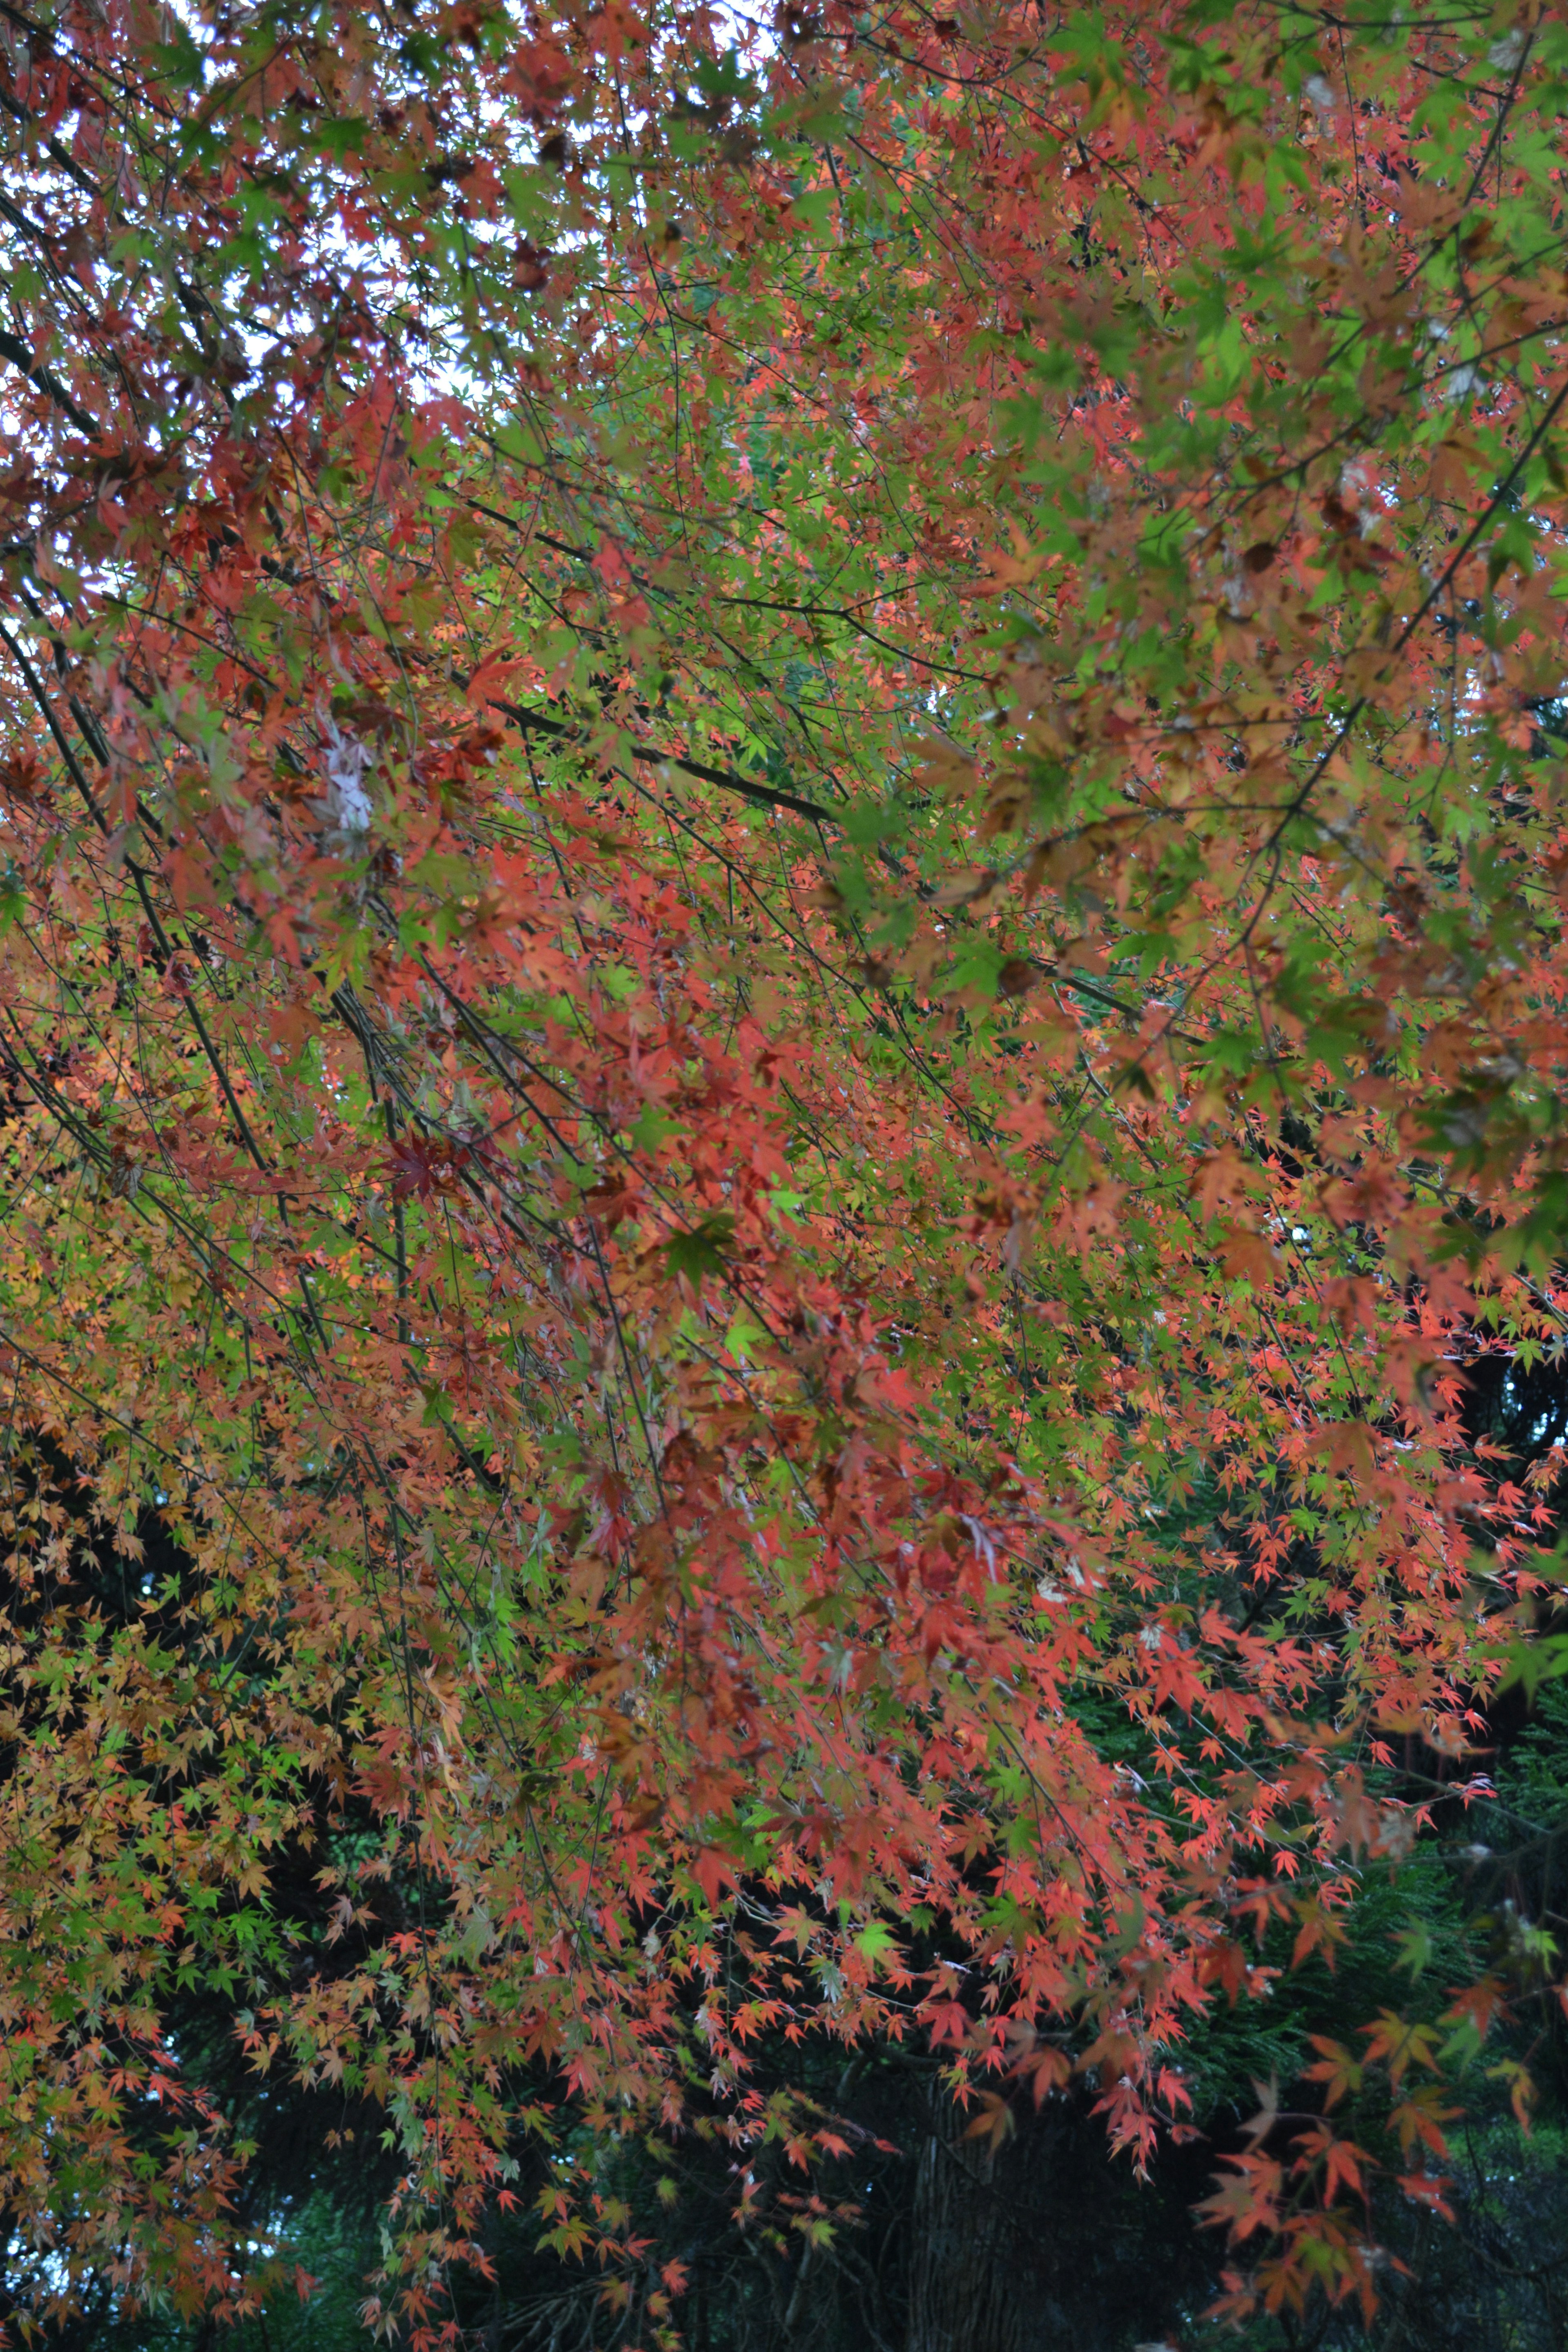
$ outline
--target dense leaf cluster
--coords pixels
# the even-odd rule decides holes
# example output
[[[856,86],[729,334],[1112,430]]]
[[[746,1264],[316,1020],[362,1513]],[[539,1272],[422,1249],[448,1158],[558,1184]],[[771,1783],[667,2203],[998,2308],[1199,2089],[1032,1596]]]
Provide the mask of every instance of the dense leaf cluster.
[[[1090,2133],[1191,2196],[1186,2133],[1230,2113],[1214,2252],[1172,2261],[1240,2322],[1335,2327],[1394,2299],[1393,2252],[1460,2199],[1500,2263],[1516,2221],[1460,2184],[1457,2077],[1529,2109],[1559,1980],[1543,1853],[1508,1834],[1508,1891],[1451,1886],[1442,1843],[1495,1799],[1488,1747],[1558,1664],[1565,1084],[1563,211],[1568,34],[1531,5],[1337,14],[1283,5],[784,6],[765,21],[680,0],[4,2],[0,866],[0,2189],[17,2324],[246,2326],[287,2294],[302,2213],[348,2262],[352,2180],[377,2217],[365,2324],[422,2347],[458,2340],[510,2262],[542,2341],[710,2342],[752,2327],[940,2335],[961,2305],[1002,2344],[1028,2297],[978,2303],[937,2248],[1005,2250],[991,2189],[1013,2163],[1087,2179]],[[1388,1873],[1433,1910],[1403,1992],[1376,1960]],[[1299,2103],[1242,2116],[1235,2007]],[[847,2251],[900,2164],[899,2284]]]

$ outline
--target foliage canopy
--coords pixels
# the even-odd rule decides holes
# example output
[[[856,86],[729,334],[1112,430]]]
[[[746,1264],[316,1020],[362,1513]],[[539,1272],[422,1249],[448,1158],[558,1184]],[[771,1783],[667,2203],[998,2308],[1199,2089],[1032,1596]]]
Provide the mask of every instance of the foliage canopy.
[[[1556,1599],[1548,1448],[1527,1472],[1466,1430],[1465,1380],[1560,1350],[1567,1174],[1563,698],[1565,27],[1531,8],[1028,7],[574,5],[5,0],[4,430],[0,1343],[6,1402],[0,2170],[30,2309],[64,2311],[86,2281],[233,2315],[259,2294],[225,2219],[246,2154],[169,2021],[185,1993],[219,2002],[256,2065],[378,2108],[399,2168],[375,2321],[440,2341],[445,2277],[537,2135],[558,2151],[542,2219],[559,2248],[626,2255],[626,2216],[577,2190],[570,2134],[680,2133],[699,2109],[731,2137],[742,2211],[758,2144],[832,2153],[803,2054],[822,2042],[933,2042],[994,2121],[1088,2077],[1117,2142],[1144,2155],[1184,2114],[1184,2041],[1215,2000],[1268,1998],[1261,1938],[1331,1951],[1360,1889],[1476,1771],[1489,1692]],[[1492,1970],[1429,2027],[1387,2013],[1355,2056],[1324,2038],[1322,2117],[1260,2139],[1215,2202],[1237,2239],[1237,2305],[1372,2291],[1335,2090],[1381,2067],[1411,2197],[1442,2202],[1441,2062],[1476,2048],[1511,1988]],[[803,2052],[799,2086],[751,2070],[760,2039]],[[679,2263],[626,2326],[678,2326]]]

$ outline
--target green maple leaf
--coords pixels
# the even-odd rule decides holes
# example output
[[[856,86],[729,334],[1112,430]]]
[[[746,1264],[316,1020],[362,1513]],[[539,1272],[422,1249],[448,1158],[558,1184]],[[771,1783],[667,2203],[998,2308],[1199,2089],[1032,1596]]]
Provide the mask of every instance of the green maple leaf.
[[[726,1268],[722,1251],[733,1241],[734,1219],[728,1212],[712,1212],[703,1217],[695,1226],[679,1231],[666,1241],[663,1253],[670,1274],[687,1278],[694,1287],[700,1287],[704,1274],[721,1277]]]

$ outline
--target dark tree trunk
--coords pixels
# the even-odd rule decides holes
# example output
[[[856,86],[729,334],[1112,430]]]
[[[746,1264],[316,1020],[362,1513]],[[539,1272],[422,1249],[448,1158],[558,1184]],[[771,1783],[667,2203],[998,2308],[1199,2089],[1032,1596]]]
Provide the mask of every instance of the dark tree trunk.
[[[911,2217],[908,2352],[1054,2352],[1068,2342],[1065,2316],[1049,2293],[1047,2262],[1037,2236],[1040,2217],[1028,2193],[1028,2126],[1020,2137],[968,2137],[969,2117],[939,2096],[916,2169]]]

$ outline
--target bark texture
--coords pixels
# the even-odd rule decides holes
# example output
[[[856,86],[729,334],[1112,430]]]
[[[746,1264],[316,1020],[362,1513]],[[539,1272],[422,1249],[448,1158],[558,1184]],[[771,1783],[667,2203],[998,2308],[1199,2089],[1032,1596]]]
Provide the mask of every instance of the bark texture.
[[[1050,2291],[1050,2264],[1037,2196],[1031,2196],[1035,2131],[1026,2125],[994,2146],[989,2138],[968,2137],[970,2120],[945,2100],[935,2107],[916,2169],[910,2252],[908,2352],[1065,2352],[1069,2340],[1066,2315]]]

